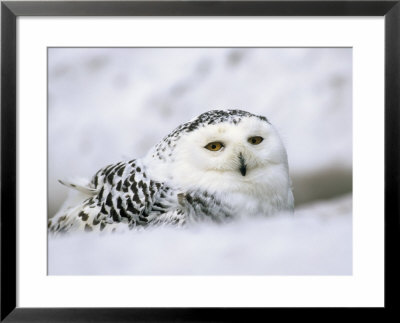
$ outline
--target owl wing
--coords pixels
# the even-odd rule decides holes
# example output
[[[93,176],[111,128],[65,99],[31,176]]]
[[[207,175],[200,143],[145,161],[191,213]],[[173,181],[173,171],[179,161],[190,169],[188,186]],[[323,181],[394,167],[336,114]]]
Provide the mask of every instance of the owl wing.
[[[127,162],[122,162],[104,167],[98,171],[87,185],[79,185],[62,181],[63,184],[75,189],[74,200],[81,199],[80,204],[70,207],[71,203],[66,203],[61,209],[49,222],[48,226],[50,232],[65,232],[73,230],[94,231],[113,231],[121,227],[126,228],[143,227],[153,222],[159,222],[158,217],[168,214],[168,218],[174,219],[174,216],[182,217],[183,213],[179,208],[176,192],[162,183],[150,179],[146,174],[145,168],[140,160],[132,160]]]

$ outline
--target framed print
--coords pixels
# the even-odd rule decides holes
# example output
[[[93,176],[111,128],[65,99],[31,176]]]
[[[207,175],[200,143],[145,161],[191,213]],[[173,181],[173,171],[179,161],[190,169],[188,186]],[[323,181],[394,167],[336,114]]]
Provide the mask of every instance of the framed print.
[[[379,315],[396,307],[392,294],[398,285],[396,258],[398,251],[398,193],[399,23],[400,4],[396,1],[150,1],[36,2],[6,1],[2,3],[1,216],[1,321],[22,321],[233,321],[278,308],[376,308]]]

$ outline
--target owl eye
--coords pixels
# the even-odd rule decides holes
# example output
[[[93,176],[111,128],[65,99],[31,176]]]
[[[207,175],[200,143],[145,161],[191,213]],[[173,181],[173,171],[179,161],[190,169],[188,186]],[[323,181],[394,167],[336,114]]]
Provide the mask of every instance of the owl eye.
[[[222,148],[224,147],[222,143],[220,142],[210,142],[212,143],[208,143],[204,148],[205,148],[211,151],[218,151]]]
[[[254,145],[256,145],[260,144],[263,140],[263,138],[259,136],[256,136],[248,138],[248,142]]]

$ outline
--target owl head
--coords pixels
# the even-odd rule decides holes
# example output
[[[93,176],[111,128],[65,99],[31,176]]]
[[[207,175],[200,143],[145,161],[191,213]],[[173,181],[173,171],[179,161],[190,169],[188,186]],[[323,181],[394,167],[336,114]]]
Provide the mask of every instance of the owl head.
[[[162,152],[160,159],[167,159],[165,172],[169,172],[171,180],[180,187],[196,189],[200,188],[213,192],[249,191],[251,193],[260,192],[260,185],[263,192],[270,187],[272,191],[281,189],[287,192],[290,183],[286,150],[276,130],[265,117],[259,116],[240,110],[214,110],[204,113],[179,127],[163,140],[162,144],[158,147],[158,151]]]

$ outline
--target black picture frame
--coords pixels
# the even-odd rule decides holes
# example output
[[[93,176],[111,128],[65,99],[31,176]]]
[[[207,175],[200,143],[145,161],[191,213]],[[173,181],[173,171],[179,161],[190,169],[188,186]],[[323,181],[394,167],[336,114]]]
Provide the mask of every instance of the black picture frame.
[[[263,317],[267,310],[282,312],[288,309],[222,308],[17,308],[16,303],[17,296],[16,287],[16,188],[16,141],[17,135],[16,110],[16,19],[20,16],[384,16],[385,22],[385,258],[385,307],[368,313],[370,317],[374,312],[377,317],[397,309],[400,269],[398,264],[400,220],[399,213],[399,151],[400,70],[400,0],[390,1],[265,1],[68,1],[64,2],[52,1],[41,2],[31,1],[5,1],[1,3],[1,318],[1,322],[83,322],[88,321],[105,322],[152,321],[156,322],[167,321],[179,322],[184,321],[229,321],[252,321],[251,317]],[[333,313],[331,309],[325,309],[326,313]]]

